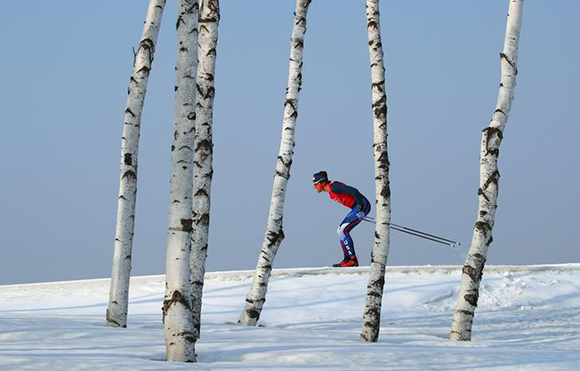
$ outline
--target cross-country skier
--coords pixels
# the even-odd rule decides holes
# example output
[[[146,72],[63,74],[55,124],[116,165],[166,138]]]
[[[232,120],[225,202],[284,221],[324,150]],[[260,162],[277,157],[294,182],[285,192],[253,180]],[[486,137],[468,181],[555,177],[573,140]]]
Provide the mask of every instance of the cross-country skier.
[[[357,189],[337,181],[330,182],[326,171],[321,171],[314,174],[313,178],[313,182],[315,189],[318,193],[323,192],[328,192],[331,199],[336,201],[351,209],[340,225],[337,231],[345,259],[341,262],[333,265],[335,267],[350,267],[359,265],[354,248],[354,243],[350,233],[353,228],[359,224],[362,220],[370,211],[371,207],[369,202]]]

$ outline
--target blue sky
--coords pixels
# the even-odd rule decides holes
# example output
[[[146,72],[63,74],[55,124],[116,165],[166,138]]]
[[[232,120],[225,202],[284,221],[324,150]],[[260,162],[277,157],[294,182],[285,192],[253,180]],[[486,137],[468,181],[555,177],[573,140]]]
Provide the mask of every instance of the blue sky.
[[[121,134],[127,86],[132,66],[132,49],[138,44],[147,5],[145,1],[62,2],[9,2],[3,5],[4,20],[0,25],[4,51],[0,60],[0,284],[105,277],[110,275],[115,223]],[[389,149],[391,163],[392,221],[463,242],[464,248],[459,251],[393,232],[388,264],[396,265],[433,264],[462,264],[476,218],[480,135],[496,105],[499,80],[499,53],[502,49],[508,2],[426,1],[381,2],[381,23],[387,77]],[[580,262],[580,248],[576,232],[580,211],[579,120],[580,52],[578,48],[580,3],[574,0],[525,2],[515,98],[500,152],[500,191],[493,242],[488,255],[488,264],[530,264]],[[214,175],[208,270],[254,269],[263,238],[281,129],[294,1],[221,1],[222,17],[218,46],[214,134]],[[300,98],[294,161],[287,193],[284,223],[286,235],[274,267],[327,266],[342,259],[335,230],[348,210],[312,189],[311,174],[326,169],[331,177],[356,187],[374,203],[370,79],[364,1],[314,1],[310,8],[304,51],[303,89]],[[173,131],[173,103],[176,1],[168,0],[143,112],[139,159],[139,183],[133,261],[133,275],[164,273],[171,135]],[[354,229],[355,246],[362,264],[368,265],[374,227],[366,223]]]

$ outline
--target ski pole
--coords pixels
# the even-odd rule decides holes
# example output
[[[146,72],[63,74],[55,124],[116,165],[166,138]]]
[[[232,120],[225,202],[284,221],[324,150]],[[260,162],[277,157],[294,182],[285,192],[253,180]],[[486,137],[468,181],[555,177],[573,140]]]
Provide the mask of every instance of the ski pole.
[[[433,238],[417,233],[412,232],[401,229],[390,225],[390,228],[397,231],[401,232],[418,237],[442,244],[453,247],[457,245],[452,243],[451,243]],[[363,220],[374,224],[374,222],[370,220],[366,219],[363,219]]]
[[[428,239],[437,239],[438,241],[453,247],[462,245],[461,243],[453,240],[448,239],[438,236],[421,231],[392,223],[389,225],[394,229],[403,232],[421,237]],[[372,218],[370,219],[376,221],[376,219]],[[432,238],[426,238],[430,236]]]
[[[435,238],[451,243],[452,243],[456,245],[460,245],[460,243],[456,241],[451,240],[441,237],[424,232],[420,231],[414,229],[391,223],[392,226],[403,229],[418,233]]]
[[[441,237],[424,232],[414,229],[406,227],[392,223],[389,224],[391,229],[426,239],[443,244],[453,247],[462,245],[461,243],[456,241],[451,240]],[[376,223],[376,219],[368,216],[362,219],[371,223]]]
[[[460,242],[448,239],[411,228],[406,227],[392,223],[390,223],[390,226],[397,230],[410,234],[416,235],[423,238],[430,239],[437,239],[441,243],[443,243],[453,247],[457,246],[461,246]]]

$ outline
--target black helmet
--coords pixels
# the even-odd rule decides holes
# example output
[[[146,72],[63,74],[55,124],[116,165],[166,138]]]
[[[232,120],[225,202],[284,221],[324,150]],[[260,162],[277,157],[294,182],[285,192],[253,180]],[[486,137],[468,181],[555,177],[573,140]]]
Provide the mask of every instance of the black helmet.
[[[313,183],[316,184],[320,182],[328,183],[329,182],[327,173],[325,172],[327,171],[319,171],[313,175]]]

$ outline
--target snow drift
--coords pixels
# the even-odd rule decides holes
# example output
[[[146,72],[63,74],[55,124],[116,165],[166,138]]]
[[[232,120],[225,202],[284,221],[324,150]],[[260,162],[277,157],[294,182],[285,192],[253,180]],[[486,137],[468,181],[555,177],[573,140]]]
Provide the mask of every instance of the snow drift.
[[[180,369],[221,370],[450,370],[482,369],[505,370],[574,370],[580,368],[580,290],[580,264],[533,266],[489,266],[485,268],[478,309],[475,318],[472,342],[456,342],[447,340],[462,269],[456,266],[388,267],[379,343],[373,344],[359,342],[368,272],[366,267],[345,269],[327,268],[282,269],[274,271],[259,327],[246,327],[235,324],[242,310],[253,272],[249,271],[206,273],[202,316],[202,336],[196,347],[198,364],[176,364],[164,362],[165,348],[161,312],[165,276],[134,277],[131,283],[128,329],[106,328],[104,316],[107,305],[109,279],[0,286],[0,370],[167,370]]]

